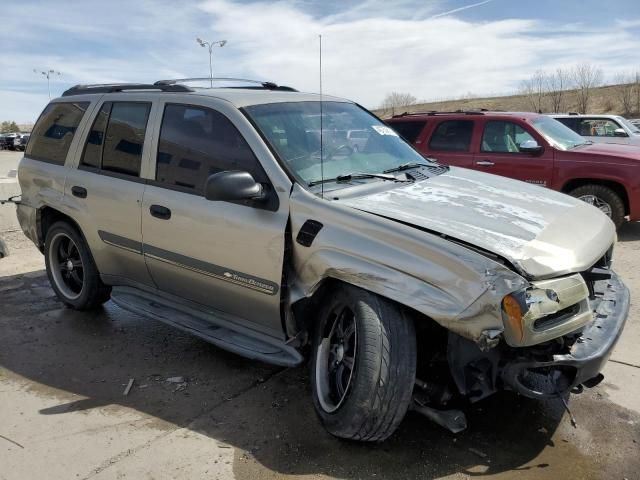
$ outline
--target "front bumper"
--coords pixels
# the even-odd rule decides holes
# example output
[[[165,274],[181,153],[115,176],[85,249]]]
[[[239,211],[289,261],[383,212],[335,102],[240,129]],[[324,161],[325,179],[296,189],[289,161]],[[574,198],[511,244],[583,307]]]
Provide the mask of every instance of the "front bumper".
[[[515,391],[527,397],[540,398],[554,397],[581,385],[592,386],[598,383],[602,378],[601,372],[622,332],[628,315],[630,298],[628,290],[616,274],[612,272],[612,278],[595,282],[595,297],[590,302],[593,312],[593,321],[584,328],[567,352],[543,355],[534,349],[530,355],[522,353],[507,361],[501,370],[500,376],[505,388]]]

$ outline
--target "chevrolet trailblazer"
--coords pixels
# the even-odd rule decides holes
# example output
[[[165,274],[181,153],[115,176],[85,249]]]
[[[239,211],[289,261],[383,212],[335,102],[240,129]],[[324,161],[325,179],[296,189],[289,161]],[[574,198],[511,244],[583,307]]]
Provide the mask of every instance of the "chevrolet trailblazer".
[[[411,407],[453,431],[465,428],[464,414],[451,408],[450,398],[482,399],[504,388],[534,398],[554,397],[595,385],[602,379],[601,370],[624,327],[630,294],[610,267],[616,235],[614,224],[598,209],[572,197],[518,181],[427,160],[367,110],[345,99],[302,93],[270,83],[239,82],[231,88],[194,88],[186,81],[160,81],[155,83],[76,86],[48,104],[36,123],[18,172],[23,197],[16,208],[22,229],[44,254],[49,281],[59,299],[74,310],[97,308],[109,299],[127,310],[174,325],[232,352],[276,365],[295,366],[310,358],[312,399],[321,422],[333,436],[379,442],[393,433]],[[362,132],[363,143],[354,149],[346,132]]]

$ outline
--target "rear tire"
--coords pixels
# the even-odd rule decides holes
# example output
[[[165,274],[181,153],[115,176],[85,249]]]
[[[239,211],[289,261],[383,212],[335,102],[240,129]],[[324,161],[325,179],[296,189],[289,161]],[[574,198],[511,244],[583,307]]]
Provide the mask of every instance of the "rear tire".
[[[383,441],[393,433],[402,421],[410,404],[415,381],[416,359],[416,340],[413,322],[400,307],[386,299],[361,289],[348,285],[340,285],[325,297],[327,301],[316,324],[313,341],[311,373],[314,407],[325,428],[332,434],[341,438],[365,441]]]
[[[51,285],[59,299],[68,306],[78,310],[89,310],[100,306],[110,298],[111,288],[102,283],[96,266],[88,246],[82,235],[72,226],[68,222],[60,221],[53,224],[47,231],[44,251],[47,274]]]
[[[596,184],[588,184],[577,188],[569,192],[569,195],[580,199],[598,208],[610,217],[618,230],[625,221],[625,208],[623,200],[615,191],[608,187]]]

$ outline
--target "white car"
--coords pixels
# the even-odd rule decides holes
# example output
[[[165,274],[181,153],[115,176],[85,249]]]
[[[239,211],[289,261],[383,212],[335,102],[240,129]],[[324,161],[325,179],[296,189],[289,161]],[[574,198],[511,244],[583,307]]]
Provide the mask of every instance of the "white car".
[[[614,115],[585,115],[569,113],[571,114],[557,114],[551,116],[573,130],[580,135],[596,143],[612,143],[636,145],[640,145],[640,129],[628,120],[620,116]]]
[[[348,130],[346,138],[349,144],[354,151],[362,151],[365,147],[369,137],[368,131],[363,129],[358,129],[354,130]]]

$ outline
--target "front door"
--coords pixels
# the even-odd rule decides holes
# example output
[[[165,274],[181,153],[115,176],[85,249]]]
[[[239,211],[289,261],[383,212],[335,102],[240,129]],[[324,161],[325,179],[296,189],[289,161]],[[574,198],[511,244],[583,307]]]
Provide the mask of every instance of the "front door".
[[[531,131],[527,125],[505,120],[489,120],[484,123],[479,151],[474,156],[473,168],[485,172],[512,178],[543,186],[547,186],[551,184],[553,172],[553,149],[540,138]],[[519,145],[528,140],[533,140],[545,147],[541,154],[535,154],[520,152]]]
[[[229,119],[219,111],[202,106],[167,103],[164,107],[158,140],[155,170],[145,189],[142,207],[143,250],[150,273],[160,290],[234,316],[240,324],[283,339],[280,309],[280,286],[283,270],[285,230],[288,219],[287,197],[279,199],[265,172],[243,136]],[[203,196],[205,181],[211,174],[228,170],[247,171],[266,188],[269,197],[266,201],[226,202],[207,201]]]
[[[65,187],[65,196],[91,248],[92,255],[101,274],[113,277],[111,282],[153,285],[142,255],[141,210],[144,182],[140,176],[144,155],[148,153],[149,140],[145,140],[152,103],[147,101],[114,101],[104,103],[99,107],[86,137],[77,168],[69,171]]]

